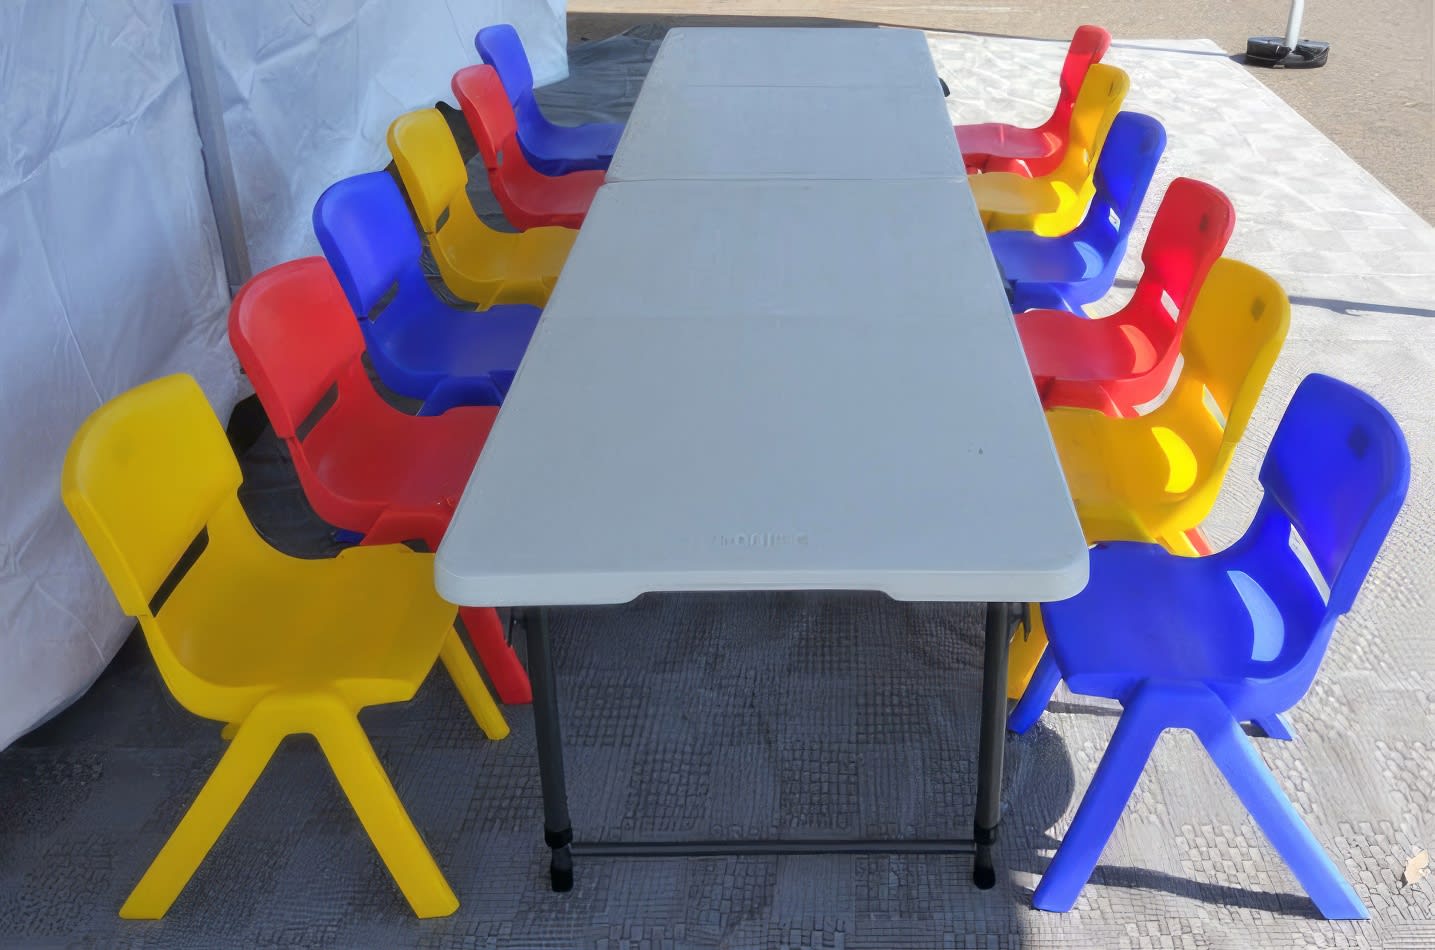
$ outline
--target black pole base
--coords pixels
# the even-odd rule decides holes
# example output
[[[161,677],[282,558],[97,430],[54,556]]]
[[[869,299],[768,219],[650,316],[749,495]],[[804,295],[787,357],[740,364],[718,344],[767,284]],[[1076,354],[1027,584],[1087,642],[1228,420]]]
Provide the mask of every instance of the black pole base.
[[[1284,37],[1266,36],[1248,38],[1245,60],[1245,64],[1273,68],[1316,68],[1326,65],[1330,44],[1322,41],[1302,39],[1298,41],[1294,49],[1284,45]]]
[[[550,882],[552,891],[558,893],[566,893],[572,891],[574,884],[574,875],[572,851],[570,846],[566,846],[552,850],[550,862]]]

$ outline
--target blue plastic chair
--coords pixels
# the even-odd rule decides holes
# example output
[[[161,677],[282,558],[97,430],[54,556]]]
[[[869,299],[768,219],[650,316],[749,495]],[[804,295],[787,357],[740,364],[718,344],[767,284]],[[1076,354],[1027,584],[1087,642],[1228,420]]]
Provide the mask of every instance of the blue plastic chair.
[[[532,167],[548,176],[558,176],[580,170],[607,170],[624,128],[622,124],[595,123],[576,126],[563,126],[552,123],[542,113],[534,96],[531,66],[517,31],[510,24],[499,24],[480,29],[474,43],[483,61],[497,72],[515,112],[519,145]]]
[[[1303,697],[1314,679],[1338,617],[1348,611],[1405,497],[1410,475],[1409,451],[1398,425],[1382,406],[1363,392],[1329,377],[1312,374],[1301,383],[1278,427],[1260,473],[1265,495],[1246,534],[1227,550],[1201,558],[1177,557],[1154,545],[1119,543],[1097,545],[1091,552],[1089,585],[1075,598],[1041,607],[1050,646],[1009,721],[1009,729],[1023,733],[1037,720],[1062,678],[1074,693],[1119,699],[1125,710],[1064,840],[1033,895],[1034,907],[1052,911],[1068,911],[1093,870],[1161,732],[1175,727],[1192,730],[1320,910],[1329,919],[1364,919],[1365,907],[1301,819],[1240,726],[1241,721],[1261,721],[1289,709]]]
[[[1080,313],[1081,305],[1095,302],[1110,291],[1125,253],[1132,230],[1166,143],[1166,130],[1156,118],[1132,112],[1120,112],[1114,121],[1094,173],[1095,194],[1082,224],[1064,236],[1042,237],[1028,231],[996,231],[987,235],[1016,312],[1028,309],[1057,309]]]
[[[385,385],[404,396],[425,400],[421,415],[436,415],[455,405],[499,405],[507,392],[541,315],[540,308],[524,305],[496,305],[481,311],[464,310],[444,302],[432,289],[421,265],[422,241],[396,182],[384,171],[347,178],[329,187],[319,198],[312,216],[317,238],[360,323],[371,361]]]

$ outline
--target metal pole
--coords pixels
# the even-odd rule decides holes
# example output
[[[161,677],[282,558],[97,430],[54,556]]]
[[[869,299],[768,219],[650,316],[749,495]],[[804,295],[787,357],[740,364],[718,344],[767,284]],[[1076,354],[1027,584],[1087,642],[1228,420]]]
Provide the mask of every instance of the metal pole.
[[[1006,734],[1008,655],[1011,632],[1009,603],[988,603],[986,615],[978,764],[978,789],[974,830],[975,850],[973,881],[980,890],[995,887],[994,849],[998,839],[1001,816],[1001,796]]]
[[[1289,49],[1295,50],[1299,42],[1301,23],[1303,16],[1304,0],[1292,0],[1292,4],[1285,36],[1284,45]]]
[[[1248,38],[1245,60],[1247,65],[1275,68],[1319,68],[1327,63],[1330,46],[1328,42],[1301,37],[1301,31],[1305,0],[1292,0],[1285,36],[1253,36]]]
[[[573,837],[566,792],[566,783],[556,687],[551,649],[547,607],[525,610],[525,624],[527,628],[528,657],[540,782],[544,807],[544,839],[551,851],[550,876],[552,890],[566,893],[573,888]]]
[[[201,143],[207,187],[214,215],[231,298],[252,274],[225,128],[212,51],[200,0],[172,0],[182,54],[188,78],[195,121]]]

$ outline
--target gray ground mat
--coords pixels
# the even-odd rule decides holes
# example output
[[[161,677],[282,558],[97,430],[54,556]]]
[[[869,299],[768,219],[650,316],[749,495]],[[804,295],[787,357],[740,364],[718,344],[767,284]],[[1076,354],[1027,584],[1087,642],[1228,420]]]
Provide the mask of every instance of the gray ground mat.
[[[1400,883],[1406,859],[1431,844],[1435,754],[1435,547],[1431,381],[1435,373],[1435,232],[1209,42],[1116,43],[1108,59],[1133,74],[1128,108],[1157,115],[1171,139],[1114,299],[1130,289],[1149,216],[1170,177],[1192,174],[1226,189],[1239,211],[1229,254],[1272,271],[1296,303],[1290,336],[1210,524],[1218,544],[1236,538],[1259,499],[1254,471],[1290,393],[1308,371],[1331,372],[1375,393],[1407,430],[1416,466],[1408,503],[1354,611],[1341,622],[1315,688],[1293,714],[1296,742],[1259,741],[1260,752],[1372,912],[1371,922],[1324,922],[1189,734],[1164,736],[1092,880],[1069,915],[1033,912],[1029,897],[1115,726],[1117,707],[1060,692],[1036,730],[1010,742],[998,887],[972,890],[969,857],[827,856],[580,861],[573,893],[549,893],[531,714],[509,707],[510,738],[485,741],[441,671],[408,704],[367,710],[361,718],[401,797],[462,903],[449,919],[415,921],[310,739],[289,739],[165,920],[121,922],[116,912],[222,754],[220,726],[182,711],[167,694],[138,636],[77,705],[0,755],[0,946],[170,947],[855,948],[1162,947],[1166,948],[1435,947],[1435,885]],[[552,611],[574,823],[580,837],[959,836],[969,833],[973,805],[982,607],[911,605],[861,593],[645,596],[621,607]],[[1040,121],[1054,94],[1062,43],[942,34],[931,38],[954,120]],[[572,78],[539,94],[560,121],[623,118],[657,45],[652,30],[575,49]],[[293,553],[322,557],[340,546],[306,506],[281,447],[266,433],[244,453],[244,502],[267,537]]]

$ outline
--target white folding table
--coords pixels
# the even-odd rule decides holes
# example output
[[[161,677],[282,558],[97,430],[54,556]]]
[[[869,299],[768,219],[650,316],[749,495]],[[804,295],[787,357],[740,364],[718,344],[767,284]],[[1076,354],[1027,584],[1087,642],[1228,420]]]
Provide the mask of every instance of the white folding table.
[[[937,74],[924,33],[908,29],[739,28],[674,28],[668,32],[646,78],[644,90],[670,85],[796,86],[838,88],[866,87],[905,88],[932,88]]]
[[[1087,551],[951,134],[946,136],[956,175],[932,179],[900,149],[888,156],[883,178],[732,180],[693,177],[608,184],[598,193],[436,557],[437,589],[456,604],[534,607],[526,625],[553,886],[571,887],[573,855],[768,853],[800,851],[973,851],[979,887],[994,882],[992,851],[999,825],[1010,604],[1063,599],[1086,584]],[[977,809],[973,839],[929,841],[572,842],[546,606],[623,603],[646,591],[872,589],[906,600],[989,602],[986,628]]]
[[[928,85],[920,87],[736,86],[644,85],[607,174],[608,182],[666,179],[877,179],[889,176],[900,165],[904,177],[952,178],[966,174],[934,72]]]
[[[912,30],[716,28],[672,30],[665,39],[637,101],[606,177],[609,182],[675,179],[880,179],[890,177],[956,178],[965,175],[936,72],[923,34]]]

